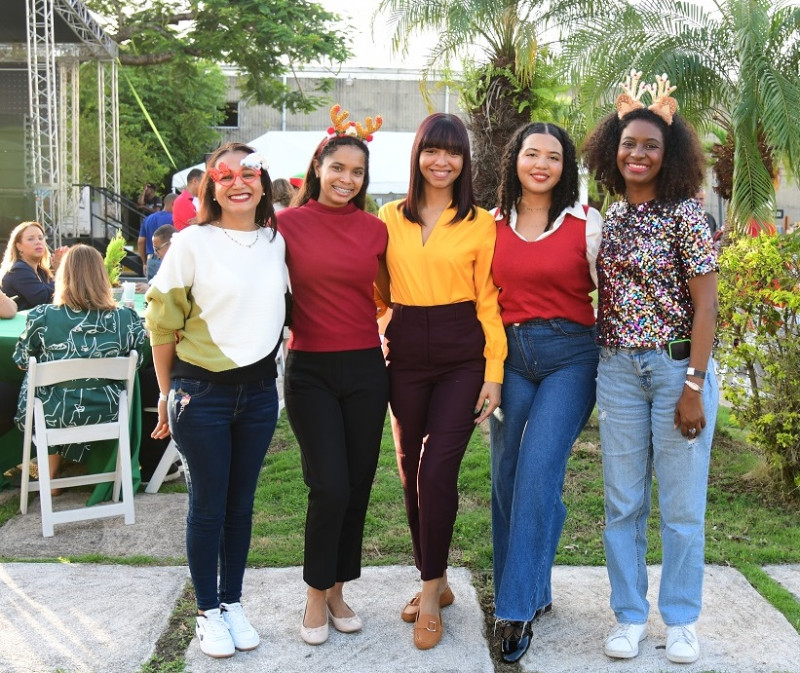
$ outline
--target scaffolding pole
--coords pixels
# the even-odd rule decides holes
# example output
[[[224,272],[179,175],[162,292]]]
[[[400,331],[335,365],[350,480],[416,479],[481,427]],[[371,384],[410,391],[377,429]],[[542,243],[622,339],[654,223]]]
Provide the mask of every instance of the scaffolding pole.
[[[57,112],[57,75],[55,63],[55,45],[53,15],[53,0],[26,0],[28,79],[30,130],[29,145],[31,156],[32,178],[37,220],[43,225],[48,239],[55,246],[57,237],[59,189],[59,134]]]
[[[59,193],[60,226],[56,228],[54,245],[58,246],[62,244],[62,236],[78,236],[78,225],[77,216],[79,205],[80,158],[79,135],[79,117],[80,73],[79,64],[76,59],[59,59],[58,64],[60,89],[59,104],[59,123],[61,142],[59,146],[61,174],[65,177]]]

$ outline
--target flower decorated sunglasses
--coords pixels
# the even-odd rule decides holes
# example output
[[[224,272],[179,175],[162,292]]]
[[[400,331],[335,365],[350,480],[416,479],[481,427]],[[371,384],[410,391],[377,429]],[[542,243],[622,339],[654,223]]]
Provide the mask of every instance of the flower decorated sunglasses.
[[[216,168],[209,168],[208,173],[213,181],[223,186],[227,187],[232,186],[238,176],[245,184],[250,184],[260,179],[262,169],[266,168],[266,160],[258,153],[253,153],[243,158],[240,163],[241,167],[239,170],[234,170],[228,166],[225,162],[221,162]]]

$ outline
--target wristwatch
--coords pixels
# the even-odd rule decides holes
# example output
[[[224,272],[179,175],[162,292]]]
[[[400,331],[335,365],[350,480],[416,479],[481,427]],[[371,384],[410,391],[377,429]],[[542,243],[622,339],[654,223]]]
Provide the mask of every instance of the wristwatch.
[[[702,370],[697,369],[693,367],[688,367],[686,372],[687,376],[692,376],[700,378],[705,378],[706,372]]]

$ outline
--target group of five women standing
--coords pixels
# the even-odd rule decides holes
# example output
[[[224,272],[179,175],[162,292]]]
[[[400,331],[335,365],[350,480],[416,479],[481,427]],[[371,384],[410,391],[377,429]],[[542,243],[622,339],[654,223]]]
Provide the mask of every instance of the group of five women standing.
[[[715,408],[711,351],[717,271],[698,207],[689,200],[702,180],[701,163],[672,172],[697,140],[683,122],[646,111],[606,119],[588,142],[588,163],[608,190],[624,197],[601,238],[601,216],[579,204],[577,151],[564,130],[552,124],[530,124],[518,130],[504,151],[497,217],[474,205],[467,131],[457,116],[434,113],[418,129],[412,152],[410,186],[406,198],[383,206],[377,218],[363,211],[369,178],[369,133],[333,114],[334,126],[315,152],[294,206],[274,215],[265,161],[244,145],[227,145],[212,155],[202,191],[201,224],[180,236],[150,292],[148,315],[162,395],[156,436],[172,430],[187,461],[190,493],[186,549],[197,594],[197,631],[202,651],[217,658],[259,645],[239,601],[249,539],[255,481],[277,419],[273,356],[282,339],[286,263],[294,300],[285,383],[286,410],[301,449],[304,479],[309,488],[304,569],[307,595],[300,636],[311,645],[326,641],[329,622],[341,632],[359,631],[363,620],[344,602],[343,584],[360,576],[362,534],[388,400],[414,555],[423,586],[401,610],[401,619],[414,624],[413,643],[422,650],[438,645],[444,630],[441,610],[456,599],[447,582],[447,559],[458,503],[457,478],[466,446],[475,425],[491,417],[495,614],[502,623],[502,657],[516,662],[530,646],[532,621],[552,607],[550,575],[566,513],[561,496],[569,451],[594,407],[597,369],[607,498],[606,546],[617,626],[605,644],[608,657],[636,656],[647,618],[644,530],[653,468],[659,479],[665,538],[660,608],[669,629],[666,655],[673,661],[694,661],[699,651],[692,625],[699,615],[705,482]],[[392,310],[383,353],[376,325],[372,283]],[[600,284],[600,352],[590,292]],[[676,482],[692,470],[692,493]]]

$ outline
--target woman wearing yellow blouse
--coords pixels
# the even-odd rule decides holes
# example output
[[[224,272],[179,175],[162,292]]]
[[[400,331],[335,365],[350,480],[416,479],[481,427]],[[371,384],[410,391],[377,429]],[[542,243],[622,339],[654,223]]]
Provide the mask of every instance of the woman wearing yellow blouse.
[[[415,622],[414,643],[420,649],[429,649],[439,643],[443,632],[440,609],[455,600],[446,577],[447,560],[458,504],[457,480],[461,461],[475,425],[486,419],[499,406],[506,341],[490,269],[497,230],[492,215],[474,205],[468,135],[462,122],[453,115],[438,113],[425,118],[418,130],[412,152],[409,193],[405,199],[385,204],[378,214],[388,227],[389,240],[386,256],[388,278],[378,289],[384,298],[391,295],[393,314],[386,331],[393,433],[417,568],[421,573],[422,591],[413,597],[400,614],[404,621]]]

